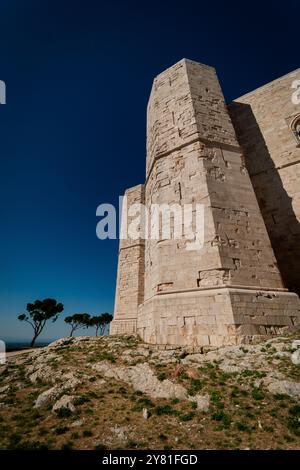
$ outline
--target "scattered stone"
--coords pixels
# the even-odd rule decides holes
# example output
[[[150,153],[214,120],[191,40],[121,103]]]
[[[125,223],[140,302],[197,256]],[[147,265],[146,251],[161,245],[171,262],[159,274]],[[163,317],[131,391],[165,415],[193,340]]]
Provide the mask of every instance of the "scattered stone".
[[[34,408],[39,408],[45,405],[51,401],[55,399],[60,395],[61,391],[61,389],[57,386],[55,386],[45,391],[38,396],[35,402]]]
[[[206,355],[200,354],[190,354],[181,359],[181,363],[184,364],[202,363],[205,362],[206,359]]]
[[[37,408],[43,406],[49,402],[55,400],[57,397],[65,392],[73,391],[81,382],[80,380],[76,378],[72,372],[58,376],[66,381],[64,383],[55,385],[55,386],[45,391],[39,395],[35,403],[34,407]]]
[[[53,405],[52,411],[57,413],[58,412],[61,410],[65,409],[71,412],[71,413],[75,412],[75,407],[73,403],[73,402],[75,398],[74,396],[64,395]]]
[[[278,352],[282,353],[282,352],[286,351],[286,343],[282,342],[277,342],[279,343],[274,343],[273,345],[277,351]]]
[[[7,365],[0,365],[0,375],[5,373],[8,369]]]
[[[77,379],[73,373],[72,371],[61,376],[62,380],[66,380],[66,382],[62,385],[62,389],[65,391],[70,390],[74,390],[81,382],[82,384],[82,380]]]
[[[244,368],[240,363],[239,365],[231,361],[224,361],[223,363],[219,364],[220,369],[228,373],[234,373],[241,372]]]
[[[127,433],[127,429],[126,427],[122,427],[116,426],[112,428],[111,429],[111,430],[114,435],[114,439],[118,440],[120,443],[125,442],[126,442],[128,438]]]
[[[75,412],[75,389],[84,382],[86,389],[95,392],[113,379],[119,381],[120,395],[124,394],[121,385],[129,385],[125,389],[140,391],[152,398],[171,400],[173,398],[194,402],[194,407],[202,413],[201,422],[210,421],[211,417],[208,413],[210,406],[210,396],[206,391],[206,384],[202,395],[190,396],[188,392],[189,380],[204,378],[211,370],[202,370],[202,367],[209,366],[215,374],[220,374],[219,368],[225,372],[242,374],[229,378],[229,383],[236,382],[251,395],[253,386],[265,392],[276,394],[283,394],[295,398],[300,396],[300,383],[288,375],[292,369],[291,364],[300,365],[300,340],[293,340],[289,337],[279,339],[273,339],[263,343],[234,346],[227,346],[204,353],[183,348],[171,349],[158,349],[151,345],[136,344],[131,349],[124,340],[112,341],[111,337],[98,338],[99,343],[88,343],[94,338],[84,337],[84,339],[64,338],[48,349],[33,352],[29,362],[27,353],[22,369],[30,380],[32,391],[38,391],[39,380],[49,384],[47,389],[37,397],[34,407],[39,408],[51,404],[52,412],[64,414],[65,409],[67,415]],[[28,380],[22,381],[22,375],[18,372],[19,360],[12,358],[8,366],[0,366],[0,373],[6,369],[10,373],[2,379],[0,390],[0,410],[11,409],[15,406],[4,403],[6,394],[11,387],[18,390],[28,386]],[[102,444],[106,446],[115,445],[120,448],[129,441],[135,442],[138,429],[132,424],[125,427],[116,425],[104,435]],[[84,345],[84,361],[80,360],[76,370],[76,361],[67,361],[68,355],[59,355],[55,348],[74,346],[76,344],[80,350]],[[96,363],[90,362],[89,351],[93,350],[93,357],[109,349],[108,345],[117,362],[103,361]],[[174,364],[166,369],[170,379],[158,380],[159,369],[154,368],[152,361],[156,364]],[[186,423],[178,422],[178,429],[192,430],[205,427],[196,420]],[[85,418],[76,419],[76,415],[69,419],[74,422],[68,426],[74,428],[84,426]],[[151,415],[150,409],[145,407],[140,414],[140,419],[148,421]],[[265,399],[254,404],[263,408],[270,402],[270,395],[265,393]],[[257,430],[263,430],[264,421],[261,416],[255,425]],[[54,368],[52,362],[62,360],[64,365]],[[184,382],[176,381],[184,374]],[[54,419],[48,414],[45,419]],[[117,423],[113,420],[108,426]],[[283,367],[289,363],[291,368]],[[45,416],[48,408],[44,408]],[[264,372],[259,374],[253,372]]]
[[[175,363],[177,360],[176,356],[177,352],[176,350],[163,350],[154,352],[153,353],[151,357],[151,360],[157,360],[162,364],[164,364]]]
[[[290,381],[286,380],[272,380],[268,383],[267,388],[271,393],[276,394],[285,394],[294,397],[300,396],[300,383]],[[263,382],[266,383],[265,379]]]
[[[104,379],[100,379],[96,380],[94,383],[93,381],[94,386],[101,387],[101,386],[106,384],[106,380]]]
[[[49,382],[54,383],[61,377],[61,373],[56,371],[56,372],[49,366],[42,364],[38,366],[38,367],[35,371],[35,372],[30,375],[29,378],[32,383],[36,383],[38,381],[49,383]]]
[[[281,352],[277,352],[275,356],[276,359],[284,358],[286,357],[290,357],[290,353],[289,352],[279,351]]]
[[[110,363],[106,361],[103,361],[92,365],[92,369],[101,374],[109,376],[110,370],[111,372],[112,367],[111,363]]]
[[[202,395],[197,394],[197,395],[190,397],[189,396],[189,400],[197,403],[197,409],[201,411],[206,412],[209,410],[210,402],[210,397],[208,394]]]
[[[35,361],[37,364],[42,363],[47,363],[53,361],[53,360],[58,361],[62,360],[62,357],[54,353],[46,353],[44,352],[38,356],[35,360]]]
[[[297,349],[297,350],[293,352],[291,356],[291,360],[294,365],[299,365],[300,363],[300,349]]]
[[[293,340],[291,347],[292,345],[292,349],[296,349],[300,348],[300,340]]]
[[[79,427],[83,426],[84,422],[85,424],[85,419],[83,418],[81,419],[79,419],[77,420],[72,423],[71,423],[70,427]]]
[[[153,371],[147,363],[143,363],[127,367],[115,367],[105,361],[94,365],[93,369],[101,373],[108,378],[114,378],[118,380],[121,380],[133,386],[134,389],[142,392],[154,398],[170,398],[187,399],[187,390],[182,386],[174,383],[167,379],[162,381],[158,380]]]

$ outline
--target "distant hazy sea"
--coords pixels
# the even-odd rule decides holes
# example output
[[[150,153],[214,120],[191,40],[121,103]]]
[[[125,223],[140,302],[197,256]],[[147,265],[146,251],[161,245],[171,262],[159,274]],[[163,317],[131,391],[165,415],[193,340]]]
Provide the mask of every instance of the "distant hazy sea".
[[[25,348],[29,348],[30,344],[30,341],[9,341],[5,343],[6,345],[6,352],[8,352],[20,350]],[[35,345],[35,347],[42,347],[46,346],[52,342],[50,341],[47,341],[43,342],[37,342]]]

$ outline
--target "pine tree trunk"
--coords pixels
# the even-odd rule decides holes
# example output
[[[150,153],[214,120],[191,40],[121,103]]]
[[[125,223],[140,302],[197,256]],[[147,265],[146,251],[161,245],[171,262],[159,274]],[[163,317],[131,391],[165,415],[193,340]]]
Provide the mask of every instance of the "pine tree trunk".
[[[38,335],[35,334],[30,344],[30,347],[33,348]]]

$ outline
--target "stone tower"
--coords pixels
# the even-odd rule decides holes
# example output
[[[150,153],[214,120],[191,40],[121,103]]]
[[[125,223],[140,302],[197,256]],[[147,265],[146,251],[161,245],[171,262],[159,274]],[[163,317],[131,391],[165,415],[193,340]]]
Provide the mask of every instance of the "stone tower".
[[[188,239],[121,240],[120,247],[114,320],[111,325],[111,334],[138,333],[147,343],[200,346],[230,344],[252,341],[255,336],[267,337],[296,327],[300,320],[299,300],[296,294],[288,292],[283,283],[265,225],[225,101],[214,68],[184,59],[156,77],[153,84],[147,110],[147,159],[145,184],[127,190],[128,202],[144,202],[148,208],[153,204],[202,204],[204,208],[204,245],[200,250],[192,251],[187,250]]]

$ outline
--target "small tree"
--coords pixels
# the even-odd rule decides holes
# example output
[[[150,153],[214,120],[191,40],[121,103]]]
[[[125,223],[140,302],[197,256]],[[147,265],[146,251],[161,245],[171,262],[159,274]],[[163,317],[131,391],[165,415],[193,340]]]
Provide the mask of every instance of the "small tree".
[[[52,319],[54,323],[57,319],[59,314],[63,311],[64,307],[62,303],[58,303],[55,299],[47,298],[42,301],[37,299],[34,303],[28,303],[26,307],[28,314],[22,314],[17,317],[21,321],[25,321],[31,325],[34,331],[34,335],[32,340],[29,347],[33,347],[37,338],[43,330],[48,319]]]
[[[90,326],[95,327],[96,331],[95,335],[98,336],[98,332],[100,329],[100,335],[103,335],[105,331],[106,325],[107,325],[112,321],[113,317],[111,314],[107,313],[104,313],[98,316],[95,316],[90,319]]]
[[[71,325],[70,337],[72,337],[74,332],[78,329],[86,327],[86,329],[89,325],[90,321],[90,315],[86,313],[77,313],[67,317],[63,320],[68,324]]]

